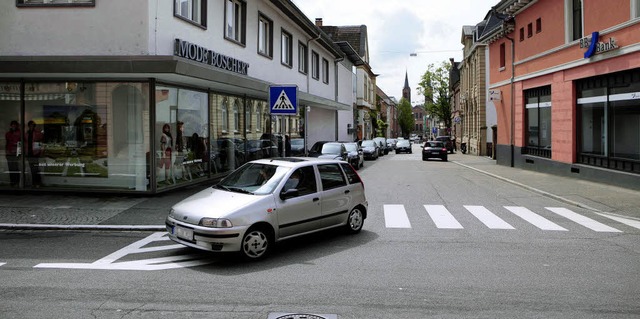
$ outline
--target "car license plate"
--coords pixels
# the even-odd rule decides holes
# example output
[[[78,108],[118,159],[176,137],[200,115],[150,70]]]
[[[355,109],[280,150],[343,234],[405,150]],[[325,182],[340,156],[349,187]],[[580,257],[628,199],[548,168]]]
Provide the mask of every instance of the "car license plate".
[[[441,153],[437,152],[432,152],[432,154],[436,154],[436,155]]]
[[[184,228],[177,226],[175,226],[174,231],[174,233],[177,237],[191,241],[193,241],[193,230],[191,229]]]

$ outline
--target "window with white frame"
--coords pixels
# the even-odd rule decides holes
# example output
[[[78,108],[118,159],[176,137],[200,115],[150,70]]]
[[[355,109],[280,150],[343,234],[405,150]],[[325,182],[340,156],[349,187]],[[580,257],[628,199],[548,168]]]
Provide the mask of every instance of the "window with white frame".
[[[246,14],[246,4],[244,1],[236,0],[226,0],[225,5],[225,28],[224,33],[226,38],[233,41],[243,45],[246,44],[245,38]]]
[[[262,116],[263,118],[262,111],[262,104],[260,103],[259,102],[256,108],[256,129],[257,131],[261,131],[262,129]]]
[[[566,33],[566,40],[569,42],[581,39],[583,36],[583,8],[582,4],[583,0],[565,0],[565,15]]]
[[[298,69],[300,73],[307,74],[308,70],[308,50],[306,45],[299,41],[298,46]]]
[[[31,7],[46,6],[95,6],[95,0],[16,0],[16,5],[19,7],[26,7],[33,6]]]
[[[225,98],[225,100],[223,100],[221,110],[221,121],[222,119],[221,127],[223,132],[227,132],[228,130],[229,119],[228,106],[228,102]]]
[[[320,58],[318,53],[314,51],[312,51],[312,57],[311,61],[312,77],[317,80],[318,78],[319,80],[319,72],[320,72],[319,68]]]
[[[250,101],[249,103],[246,107],[245,112],[245,128],[247,132],[250,132],[252,128],[252,119],[251,112],[252,104]]]
[[[233,109],[233,126],[234,132],[238,132],[239,130],[240,125],[239,112],[239,103],[237,100],[234,102]]]
[[[292,35],[286,31],[282,29],[281,42],[281,63],[289,67],[292,67]]]
[[[258,53],[265,56],[272,58],[273,56],[273,24],[272,20],[271,20],[261,13],[259,13],[258,24]]]
[[[174,16],[200,26],[206,27],[206,0],[174,0]]]
[[[324,57],[322,60],[322,79],[325,84],[328,84],[329,82],[329,62]]]

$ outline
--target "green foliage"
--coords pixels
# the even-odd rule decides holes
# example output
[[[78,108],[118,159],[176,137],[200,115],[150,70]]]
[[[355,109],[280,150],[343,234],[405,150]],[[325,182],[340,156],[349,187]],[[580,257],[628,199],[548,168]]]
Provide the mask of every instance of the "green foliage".
[[[389,124],[385,122],[381,119],[377,120],[377,128],[378,126],[377,133],[377,137],[386,137],[386,131],[389,125]]]
[[[402,136],[407,137],[409,136],[411,131],[415,128],[415,120],[412,113],[412,108],[410,102],[403,97],[398,104],[398,123],[402,132]]]
[[[449,96],[449,73],[451,66],[450,61],[443,61],[440,66],[436,68],[434,64],[430,64],[423,75],[419,84],[418,91],[425,96],[425,109],[429,115],[430,114],[438,118],[445,123],[446,128],[450,128],[452,124],[451,117],[451,108]]]

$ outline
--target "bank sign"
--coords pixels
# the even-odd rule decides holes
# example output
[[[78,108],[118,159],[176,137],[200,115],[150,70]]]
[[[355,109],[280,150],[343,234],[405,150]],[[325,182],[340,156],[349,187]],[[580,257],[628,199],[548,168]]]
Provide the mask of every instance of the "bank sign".
[[[613,50],[619,48],[616,42],[615,38],[610,37],[607,42],[599,42],[599,32],[593,32],[590,39],[586,37],[581,39],[580,40],[580,48],[587,48],[587,50],[584,54],[584,59],[589,58],[596,54],[605,52]]]
[[[247,75],[249,64],[231,57],[226,56],[192,43],[179,39],[175,39],[174,50],[174,55],[179,57],[186,58],[193,61],[209,65],[225,70],[244,75]]]

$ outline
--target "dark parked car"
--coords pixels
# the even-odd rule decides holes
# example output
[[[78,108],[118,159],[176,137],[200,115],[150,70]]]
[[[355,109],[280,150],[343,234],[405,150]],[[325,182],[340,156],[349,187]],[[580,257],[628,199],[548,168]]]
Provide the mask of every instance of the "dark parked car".
[[[382,137],[377,137],[372,139],[377,142],[378,142],[380,148],[379,151],[381,156],[386,155],[389,153],[389,148],[388,150],[387,145],[386,138]]]
[[[377,142],[373,140],[364,140],[361,142],[361,146],[365,160],[376,160],[379,156],[379,147]]]
[[[314,151],[314,156],[308,155],[311,157],[315,157],[323,159],[331,159],[338,160],[347,161],[348,157],[348,153],[343,143],[337,142],[327,142],[322,145],[321,153],[315,153]]]
[[[317,157],[320,155],[321,155],[323,145],[326,143],[328,143],[331,141],[319,141],[315,143],[314,143],[312,147],[309,149],[308,156],[311,157]]]
[[[447,161],[448,151],[443,142],[439,141],[427,141],[424,145],[422,151],[422,160],[425,161],[431,158],[439,158],[443,161]]]
[[[397,140],[395,151],[396,154],[405,153],[412,153],[412,149],[411,144],[409,140],[399,140],[398,142]]]
[[[364,166],[364,155],[362,150],[358,144],[357,142],[345,142],[344,145],[348,153],[348,161],[356,170],[359,169]]]
[[[439,136],[434,140],[438,141],[443,142],[448,152],[453,154],[453,143],[450,136]]]
[[[387,145],[390,151],[395,149],[397,141],[397,139],[390,138],[385,141],[387,141]]]

